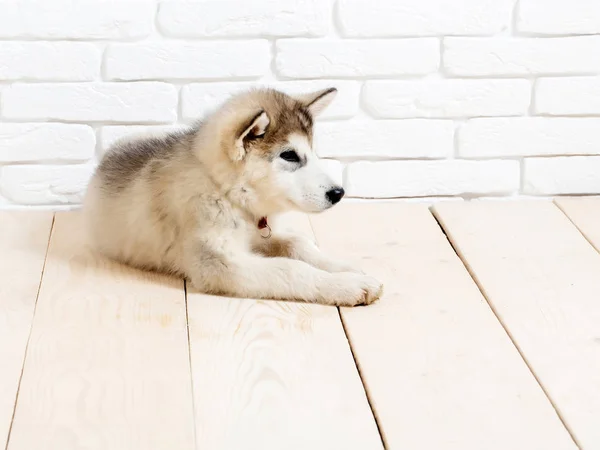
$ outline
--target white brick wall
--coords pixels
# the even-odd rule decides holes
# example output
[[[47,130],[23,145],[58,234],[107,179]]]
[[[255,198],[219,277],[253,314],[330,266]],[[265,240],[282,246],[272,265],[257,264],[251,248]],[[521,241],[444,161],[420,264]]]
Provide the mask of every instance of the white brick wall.
[[[288,39],[277,41],[277,54],[275,62],[277,74],[287,78],[365,77],[374,76],[383,76],[392,77],[404,75],[416,75],[432,73],[438,69],[440,57],[439,42],[434,38],[423,38],[423,39],[373,40],[338,40]]]
[[[69,0],[33,0],[0,2],[0,206],[78,204],[97,159],[116,139],[133,133],[162,132],[179,127],[213,110],[231,94],[256,85],[272,86],[292,94],[334,86],[340,90],[337,99],[316,123],[315,148],[332,174],[345,184],[350,197],[369,198],[460,196],[464,197],[600,193],[600,0],[331,0],[99,0],[76,2]]]
[[[511,14],[514,0],[462,0],[458,1],[438,0],[388,0],[384,1],[340,0],[338,11],[343,35],[355,37],[424,36],[465,35],[492,35],[507,29],[511,21]]]
[[[72,165],[64,166],[50,165],[46,166],[42,165],[33,166],[23,165],[10,165],[2,168],[0,180],[0,192],[10,201],[17,204],[35,205],[54,204],[77,203],[81,202],[82,197],[94,167],[87,165]]]
[[[208,0],[200,3],[165,2],[160,7],[158,14],[158,22],[165,35],[171,36],[197,38],[220,37],[296,37],[300,36],[313,37],[324,36],[331,27],[329,2],[319,0],[262,0],[233,2],[218,0]]]
[[[556,118],[534,117],[521,117],[517,118],[479,118],[470,120],[458,130],[458,156],[462,158],[482,158],[557,155],[600,155],[600,118]]]
[[[600,156],[574,156],[572,157],[538,158],[529,158],[525,160],[524,169],[525,193],[537,195],[576,194],[585,194],[591,192],[595,192],[600,181]]]
[[[106,83],[15,84],[4,91],[2,95],[3,103],[3,116],[9,119],[28,119],[96,122],[100,121],[129,122],[169,122],[177,120],[177,93],[175,87],[166,83],[156,82],[130,83]]]
[[[1,3],[0,26],[0,37],[5,38],[67,39],[88,40],[113,39],[130,39],[148,37],[153,29],[154,14],[156,7],[152,2],[131,0],[125,1],[80,1],[58,0],[49,1],[39,0],[35,1],[7,1]]]
[[[498,160],[490,161],[406,161],[360,162],[350,164],[347,170],[347,189],[350,196],[373,198],[415,197],[484,194],[508,194],[516,192],[519,187],[519,163],[515,161]]]
[[[415,119],[413,120],[361,120],[326,122],[318,125],[315,134],[315,145],[318,154],[322,157],[343,159],[344,158],[383,159],[406,158],[445,158],[450,156],[453,150],[454,128],[452,121]]]
[[[75,162],[90,160],[94,155],[96,141],[93,129],[88,125],[53,123],[0,123],[0,163],[12,163],[46,161]]]
[[[458,118],[484,116],[513,116],[526,114],[529,107],[531,94],[531,83],[526,80],[466,80],[448,79],[450,80],[398,81],[367,81],[364,90],[365,107],[377,118],[427,117],[432,118]]]
[[[361,86],[360,81],[338,80],[299,80],[297,81],[255,82],[194,83],[185,85],[182,89],[181,98],[183,120],[190,120],[198,118],[214,109],[229,96],[235,93],[252,87],[263,86],[275,88],[292,95],[327,88],[334,86],[338,88],[338,93],[335,100],[323,113],[318,119],[347,119],[358,115]]]
[[[579,74],[600,73],[600,58],[594,58],[589,55],[600,55],[600,35],[557,38],[514,38],[510,37],[482,38],[445,38],[444,43],[444,67],[449,75],[456,76],[472,77],[477,76],[515,76],[530,75]]]
[[[207,79],[230,78],[259,77],[269,68],[270,56],[270,49],[267,40],[257,40],[253,41],[216,41],[196,43],[183,43],[117,44],[109,46],[106,52],[105,73],[108,79],[123,80],[187,79]]]
[[[595,0],[520,0],[517,15],[517,30],[525,33],[550,36],[555,35],[582,34],[600,34],[600,3]]]
[[[574,116],[587,115],[600,115],[600,77],[571,77],[567,78],[555,78],[541,79],[537,82],[537,86],[535,98],[535,109],[538,114]],[[600,52],[598,56],[600,59]]]
[[[91,81],[100,76],[101,58],[101,50],[91,43],[64,42],[20,42],[0,41],[0,80],[12,80],[16,81],[33,80],[82,81]]]

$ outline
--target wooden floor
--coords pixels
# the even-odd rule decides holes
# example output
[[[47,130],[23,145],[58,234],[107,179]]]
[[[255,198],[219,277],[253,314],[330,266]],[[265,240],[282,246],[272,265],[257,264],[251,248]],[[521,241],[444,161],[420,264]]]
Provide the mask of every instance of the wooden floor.
[[[309,304],[211,297],[186,290],[183,281],[126,268],[93,255],[85,241],[79,213],[0,213],[0,450],[238,450],[500,449],[507,450],[600,449],[600,197],[523,202],[483,201],[441,203],[433,207],[400,203],[345,204],[317,217],[289,216],[286,225],[315,238],[324,251],[353,261],[385,283],[385,295],[379,303],[366,307],[339,309]]]

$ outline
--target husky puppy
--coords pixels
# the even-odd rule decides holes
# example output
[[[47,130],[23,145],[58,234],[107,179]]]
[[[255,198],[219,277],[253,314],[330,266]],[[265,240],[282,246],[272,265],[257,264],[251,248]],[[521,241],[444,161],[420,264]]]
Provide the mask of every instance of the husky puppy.
[[[89,185],[84,204],[84,213],[93,246],[108,257],[141,268],[167,272],[184,276],[201,292],[239,297],[295,300],[342,306],[370,304],[382,294],[382,284],[342,262],[326,257],[308,238],[272,231],[269,224],[274,215],[293,210],[314,213],[327,210],[342,199],[345,190],[330,179],[322,169],[312,148],[314,119],[335,97],[337,89],[331,88],[301,96],[293,97],[272,89],[256,89],[233,96],[201,123],[183,131],[119,142],[103,157]]]

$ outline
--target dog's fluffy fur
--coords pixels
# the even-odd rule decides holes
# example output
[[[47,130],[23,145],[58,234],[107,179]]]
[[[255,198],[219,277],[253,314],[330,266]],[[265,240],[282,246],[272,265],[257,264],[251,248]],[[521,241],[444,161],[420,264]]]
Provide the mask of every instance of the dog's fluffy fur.
[[[311,241],[299,236],[273,232],[269,238],[262,237],[267,230],[258,228],[261,218],[292,210],[315,213],[326,210],[341,198],[343,191],[321,169],[312,148],[313,120],[335,97],[336,90],[332,88],[298,97],[292,97],[271,89],[252,90],[232,97],[202,123],[180,132],[119,142],[105,155],[91,181],[84,201],[84,210],[93,245],[108,257],[142,268],[169,272],[185,276],[200,291],[231,296],[296,300],[346,306],[371,303],[381,295],[382,284],[343,263],[324,256]]]

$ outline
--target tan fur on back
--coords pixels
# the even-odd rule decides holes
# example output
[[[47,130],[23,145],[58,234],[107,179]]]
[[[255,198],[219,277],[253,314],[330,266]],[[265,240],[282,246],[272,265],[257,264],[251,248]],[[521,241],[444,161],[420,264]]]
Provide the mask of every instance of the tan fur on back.
[[[109,257],[141,268],[171,272],[186,277],[201,291],[246,297],[277,298],[339,304],[369,303],[378,297],[382,287],[377,281],[358,273],[346,265],[326,258],[309,242],[298,237],[275,233],[268,239],[263,238],[257,224],[260,219],[291,210],[319,212],[331,207],[330,194],[339,187],[323,172],[312,149],[313,116],[329,103],[335,94],[335,90],[326,90],[295,99],[275,90],[252,90],[232,98],[201,123],[186,130],[168,134],[119,142],[105,155],[91,181],[84,203],[86,224],[97,249]],[[288,161],[290,151],[296,155],[298,160]]]

